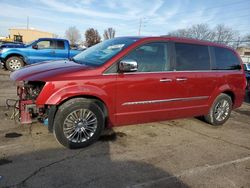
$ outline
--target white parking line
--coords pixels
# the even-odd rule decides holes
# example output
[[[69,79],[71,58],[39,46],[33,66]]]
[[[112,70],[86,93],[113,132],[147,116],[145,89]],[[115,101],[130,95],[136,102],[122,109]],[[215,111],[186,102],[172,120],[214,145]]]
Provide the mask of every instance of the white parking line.
[[[246,157],[230,161],[224,162],[219,164],[211,165],[207,165],[190,169],[184,171],[179,174],[162,178],[154,180],[153,180],[146,182],[130,186],[132,187],[136,187],[151,186],[155,184],[163,181],[167,181],[173,179],[178,178],[182,176],[188,176],[190,175],[199,173],[204,172],[208,170],[212,170],[216,169],[233,164],[240,163],[245,161],[250,160],[250,156]]]

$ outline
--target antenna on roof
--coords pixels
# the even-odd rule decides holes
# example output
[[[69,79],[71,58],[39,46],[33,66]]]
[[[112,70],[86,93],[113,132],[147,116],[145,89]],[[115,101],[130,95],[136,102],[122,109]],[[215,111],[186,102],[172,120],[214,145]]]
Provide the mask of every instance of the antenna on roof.
[[[27,31],[29,28],[29,16],[27,16]]]
[[[143,18],[140,18],[139,23],[139,27],[138,36],[140,36],[141,32],[142,19]]]

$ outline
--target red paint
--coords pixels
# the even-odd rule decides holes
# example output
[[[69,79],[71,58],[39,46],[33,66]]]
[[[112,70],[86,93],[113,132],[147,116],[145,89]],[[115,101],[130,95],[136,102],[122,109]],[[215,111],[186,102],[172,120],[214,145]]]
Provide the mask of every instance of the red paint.
[[[19,103],[19,107],[20,119],[20,123],[23,124],[28,124],[32,123],[32,116],[29,112],[27,108],[28,106],[29,105],[34,104],[34,101],[30,100],[20,100]]]
[[[230,92],[234,97],[234,108],[239,107],[242,103],[244,99],[245,89],[245,79],[244,70],[220,71],[178,71],[154,73],[131,73],[125,74],[121,73],[117,74],[104,75],[105,70],[134,48],[144,43],[156,41],[173,41],[187,43],[224,47],[224,46],[217,44],[195,40],[181,38],[167,37],[149,37],[142,38],[116,55],[102,66],[97,68],[89,67],[69,62],[59,62],[52,67],[48,66],[44,63],[14,72],[11,76],[13,80],[43,81],[47,82],[36,100],[36,105],[59,105],[66,100],[73,97],[94,97],[100,99],[107,107],[109,119],[109,124],[112,126],[157,121],[169,119],[203,115],[207,114],[212,103],[219,94],[225,92]],[[171,101],[167,102],[141,105],[122,105],[127,102],[155,100],[196,97],[199,96],[209,96],[205,99],[181,101]],[[172,79],[174,82],[158,82],[163,78]],[[176,78],[187,78],[186,81],[177,82]]]

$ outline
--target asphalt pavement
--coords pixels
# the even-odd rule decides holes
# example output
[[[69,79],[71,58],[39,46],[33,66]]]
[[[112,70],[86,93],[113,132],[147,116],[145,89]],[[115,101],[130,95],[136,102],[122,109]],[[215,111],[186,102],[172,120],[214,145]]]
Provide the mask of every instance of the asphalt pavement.
[[[9,119],[13,113],[5,107],[0,107],[0,187],[94,187],[114,188],[121,187],[190,187],[220,187],[231,188],[235,187],[246,188],[250,187],[250,115],[249,92],[242,107],[233,111],[230,119],[224,126],[214,127],[196,118],[191,118],[128,126],[117,127],[106,131],[97,143],[86,148],[75,150],[68,150],[55,141],[53,134],[48,133],[48,128],[39,123],[34,123],[30,125],[20,125]],[[8,80],[8,75],[4,73],[0,75],[0,101],[8,97],[15,97],[15,87],[12,82]]]

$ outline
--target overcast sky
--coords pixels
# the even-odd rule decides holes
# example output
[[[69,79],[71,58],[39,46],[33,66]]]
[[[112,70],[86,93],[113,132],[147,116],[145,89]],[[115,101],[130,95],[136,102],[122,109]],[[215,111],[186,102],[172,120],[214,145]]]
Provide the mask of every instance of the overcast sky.
[[[104,28],[112,27],[116,29],[116,36],[123,36],[138,35],[139,21],[141,17],[142,21],[142,28],[141,34],[150,36],[167,34],[168,32],[173,30],[187,27],[193,24],[206,23],[212,27],[217,24],[222,23],[233,28],[243,34],[250,33],[250,0],[123,0],[35,0],[0,0],[0,36],[8,36],[8,28],[22,27],[26,27],[27,17],[29,15],[29,27],[55,33],[61,37],[65,37],[65,30],[71,26],[76,26],[80,31],[82,35],[86,29],[92,27],[97,29],[102,36]]]

